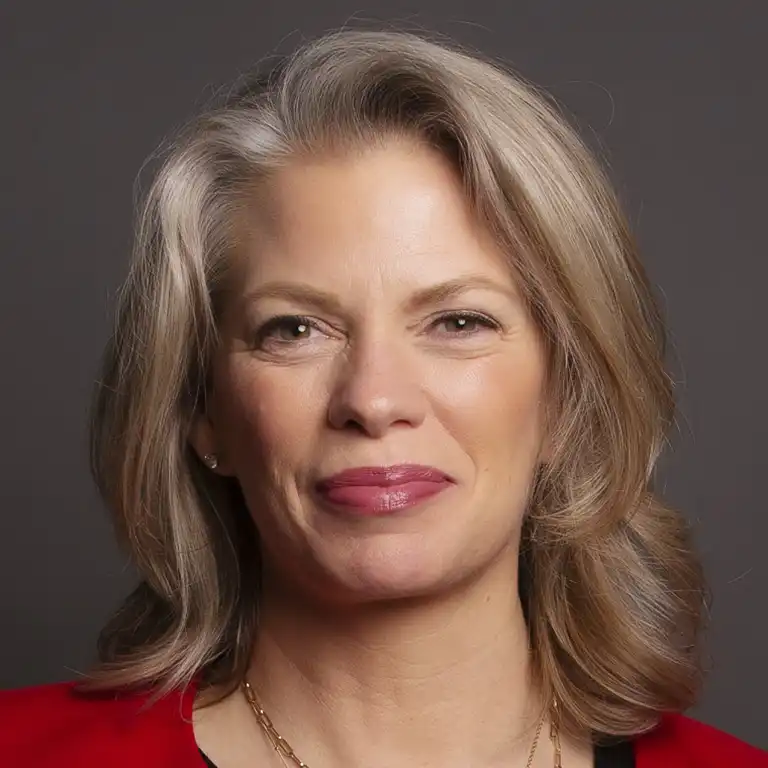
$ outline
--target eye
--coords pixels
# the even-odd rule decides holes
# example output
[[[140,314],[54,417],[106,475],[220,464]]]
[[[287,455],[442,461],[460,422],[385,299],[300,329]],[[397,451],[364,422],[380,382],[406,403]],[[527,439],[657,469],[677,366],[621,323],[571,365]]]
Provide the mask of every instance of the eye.
[[[263,324],[256,333],[255,343],[257,347],[262,348],[266,346],[289,345],[295,344],[310,340],[317,328],[316,323],[310,318],[302,316],[279,316],[271,319]]]
[[[490,330],[498,330],[499,324],[491,318],[479,313],[462,311],[443,314],[434,320],[431,327],[437,330],[440,335],[452,337],[459,337],[472,336]]]

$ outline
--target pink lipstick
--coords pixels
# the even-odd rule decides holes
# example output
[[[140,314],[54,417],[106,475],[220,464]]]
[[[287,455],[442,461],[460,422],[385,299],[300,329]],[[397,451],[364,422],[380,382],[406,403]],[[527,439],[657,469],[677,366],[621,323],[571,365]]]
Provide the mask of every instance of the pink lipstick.
[[[344,509],[348,513],[364,516],[386,515],[410,508],[440,493],[455,483],[447,474],[432,467],[417,465],[398,465],[382,467],[360,467],[346,470],[317,482],[316,490],[329,505]]]

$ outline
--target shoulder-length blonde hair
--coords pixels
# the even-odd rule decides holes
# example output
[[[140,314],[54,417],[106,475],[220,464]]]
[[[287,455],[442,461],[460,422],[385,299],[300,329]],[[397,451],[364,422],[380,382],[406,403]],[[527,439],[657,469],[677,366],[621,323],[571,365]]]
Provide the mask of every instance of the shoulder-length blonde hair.
[[[208,363],[217,339],[217,316],[226,294],[227,264],[237,239],[234,222],[252,188],[297,155],[341,151],[410,135],[444,153],[456,167],[471,207],[502,244],[548,346],[552,444],[548,463],[537,476],[524,526],[520,587],[530,631],[535,667],[546,695],[558,697],[566,727],[587,728],[598,734],[635,734],[653,726],[661,712],[686,709],[698,691],[701,667],[697,642],[705,603],[701,575],[683,518],[660,503],[649,490],[651,475],[673,415],[672,383],[664,368],[664,334],[657,307],[611,187],[588,151],[545,96],[505,68],[448,44],[405,33],[342,30],[306,44],[268,77],[250,79],[222,104],[196,119],[173,141],[140,210],[134,259],[118,301],[116,326],[95,398],[92,438],[93,474],[143,580],[101,634],[99,664],[87,682],[89,688],[149,686],[160,695],[197,677],[204,687],[235,686],[244,673],[256,632],[259,597],[259,539],[236,484],[205,471],[187,442],[193,415],[204,403]]]

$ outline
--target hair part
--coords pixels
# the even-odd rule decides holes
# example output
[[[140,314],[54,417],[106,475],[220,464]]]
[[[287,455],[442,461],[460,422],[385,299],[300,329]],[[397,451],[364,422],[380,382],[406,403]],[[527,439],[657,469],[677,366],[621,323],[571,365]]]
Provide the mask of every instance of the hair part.
[[[622,213],[603,171],[545,95],[501,66],[451,46],[406,33],[342,31],[305,44],[270,76],[249,79],[221,105],[193,120],[172,143],[139,212],[132,264],[118,299],[115,332],[106,351],[92,418],[92,463],[95,480],[114,517],[119,538],[140,570],[141,583],[101,633],[98,665],[82,686],[90,689],[152,687],[159,696],[198,677],[205,686],[235,686],[244,675],[257,631],[260,566],[258,535],[236,483],[205,471],[186,439],[194,416],[204,404],[208,372],[237,238],[235,222],[253,201],[252,191],[288,162],[351,151],[398,137],[410,137],[437,149],[455,164],[471,208],[502,245],[548,346],[549,459],[535,479],[523,531],[521,586],[538,680],[546,696],[557,696],[565,728],[608,735],[631,735],[652,728],[662,711],[681,711],[692,704],[700,685],[699,635],[706,595],[686,522],[650,492],[651,476],[673,417],[672,385],[664,366],[664,332],[661,318]]]

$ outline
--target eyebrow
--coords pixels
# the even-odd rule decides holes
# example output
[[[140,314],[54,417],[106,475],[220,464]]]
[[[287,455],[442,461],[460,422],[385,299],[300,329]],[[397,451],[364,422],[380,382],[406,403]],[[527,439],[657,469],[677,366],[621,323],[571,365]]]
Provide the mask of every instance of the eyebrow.
[[[459,277],[434,285],[419,289],[404,302],[404,308],[408,311],[414,311],[432,305],[440,303],[474,289],[492,290],[516,302],[519,298],[515,290],[483,275],[468,275]],[[249,303],[266,298],[277,298],[290,299],[338,315],[344,314],[344,310],[340,301],[334,294],[304,283],[292,282],[269,282],[245,295],[243,303]]]
[[[500,283],[483,275],[469,275],[459,277],[419,290],[412,295],[406,303],[407,309],[417,309],[430,305],[440,303],[474,289],[489,290],[502,295],[514,301],[518,298],[514,288]]]

